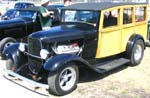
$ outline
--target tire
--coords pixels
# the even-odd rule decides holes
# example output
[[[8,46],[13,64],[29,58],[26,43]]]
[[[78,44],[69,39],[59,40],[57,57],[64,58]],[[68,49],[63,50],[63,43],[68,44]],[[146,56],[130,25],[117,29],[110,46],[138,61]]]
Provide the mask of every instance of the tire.
[[[0,56],[1,56],[4,49],[16,42],[16,40],[12,38],[8,37],[9,38],[5,38],[1,40],[0,45]]]
[[[130,53],[131,53],[130,58],[130,65],[133,66],[140,64],[141,60],[143,59],[144,51],[144,44],[143,40],[139,39],[135,42],[135,43]]]
[[[53,75],[48,77],[49,93],[60,96],[65,95],[71,92],[77,87],[77,83],[79,78],[79,71],[77,66],[73,64],[68,64],[70,65],[66,67],[61,70],[57,73]]]

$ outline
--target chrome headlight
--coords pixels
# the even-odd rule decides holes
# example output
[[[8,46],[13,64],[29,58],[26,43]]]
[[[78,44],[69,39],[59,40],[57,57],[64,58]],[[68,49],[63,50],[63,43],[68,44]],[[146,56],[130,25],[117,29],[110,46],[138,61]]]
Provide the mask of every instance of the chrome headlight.
[[[49,51],[45,49],[41,49],[40,54],[40,55],[42,59],[46,59],[50,53],[49,52]]]
[[[22,52],[26,51],[25,50],[25,45],[27,44],[21,43],[19,45],[19,50]]]

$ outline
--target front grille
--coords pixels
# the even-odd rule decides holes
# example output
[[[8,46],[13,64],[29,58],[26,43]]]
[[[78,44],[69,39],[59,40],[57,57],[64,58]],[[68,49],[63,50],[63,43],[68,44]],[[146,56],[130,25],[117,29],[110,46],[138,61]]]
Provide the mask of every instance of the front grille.
[[[41,44],[40,40],[31,38],[29,38],[28,41],[28,46],[29,44],[28,50],[29,54],[35,55],[36,56],[40,56]]]
[[[28,41],[28,53],[34,56],[40,57],[40,51],[42,47],[41,48],[41,43],[39,39],[37,39],[29,38]],[[28,63],[31,71],[35,74],[37,74],[40,70],[42,66],[42,60],[41,59],[29,56],[28,59]]]
[[[30,66],[29,66],[31,71],[33,72],[31,73],[37,74],[40,70],[42,66],[42,64],[43,64],[41,59],[34,58],[32,57],[28,57],[28,62]]]

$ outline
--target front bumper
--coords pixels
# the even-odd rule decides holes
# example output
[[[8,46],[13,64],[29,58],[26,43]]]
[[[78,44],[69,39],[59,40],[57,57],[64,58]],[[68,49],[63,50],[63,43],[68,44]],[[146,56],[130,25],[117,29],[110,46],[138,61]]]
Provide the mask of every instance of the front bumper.
[[[14,78],[22,81],[25,82],[30,85],[36,87],[47,89],[49,88],[48,84],[45,84],[37,82],[28,78],[18,74],[10,70],[9,70],[6,68],[7,60],[2,62],[5,62],[3,63],[3,67],[1,68],[2,70],[3,75],[7,78],[10,79],[14,79]]]

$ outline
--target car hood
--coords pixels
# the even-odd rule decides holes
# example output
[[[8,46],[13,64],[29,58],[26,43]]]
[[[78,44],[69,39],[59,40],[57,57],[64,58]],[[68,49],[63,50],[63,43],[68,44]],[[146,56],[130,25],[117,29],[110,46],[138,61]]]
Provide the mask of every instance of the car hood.
[[[91,25],[82,23],[77,23],[73,24],[62,24],[59,26],[53,27],[47,30],[44,30],[33,33],[30,36],[29,34],[29,38],[36,38],[41,40],[50,42],[58,40],[61,41],[59,40],[64,40],[68,39],[67,40],[71,39],[82,38],[86,36],[91,35],[93,33],[95,33],[95,27]]]
[[[19,26],[23,26],[27,24],[28,23],[34,22],[33,21],[33,19],[31,18],[24,17],[26,18],[15,18],[10,20],[6,20],[0,21],[0,29],[6,28],[10,28]]]

